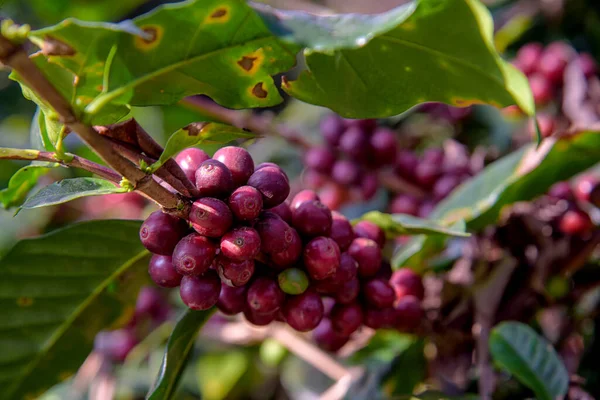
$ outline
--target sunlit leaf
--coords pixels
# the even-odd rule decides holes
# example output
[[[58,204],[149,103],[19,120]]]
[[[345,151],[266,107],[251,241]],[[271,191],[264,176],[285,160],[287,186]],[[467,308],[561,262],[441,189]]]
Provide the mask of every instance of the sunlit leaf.
[[[63,203],[84,197],[102,195],[116,193],[124,193],[126,190],[104,179],[87,177],[81,177],[79,178],[65,179],[61,181],[53,183],[41,189],[36,193],[31,196],[23,203],[22,208],[27,209],[55,205]]]
[[[285,80],[283,86],[288,93],[301,100],[330,108],[345,117],[356,118],[386,117],[399,114],[420,103],[431,101],[443,102],[455,106],[463,107],[473,104],[485,103],[500,107],[516,104],[528,115],[535,113],[533,100],[526,77],[499,57],[493,46],[493,21],[487,9],[477,0],[418,0],[415,12],[391,30],[378,34],[362,47],[343,49],[345,43],[339,42],[342,48],[332,52],[322,53],[310,48],[305,51],[307,69],[294,81]]]

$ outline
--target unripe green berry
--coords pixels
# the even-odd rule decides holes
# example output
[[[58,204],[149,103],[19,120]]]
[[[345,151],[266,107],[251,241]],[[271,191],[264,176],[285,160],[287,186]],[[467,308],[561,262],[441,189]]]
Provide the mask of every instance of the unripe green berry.
[[[284,293],[292,295],[297,295],[302,293],[308,288],[309,282],[308,278],[305,272],[297,268],[290,268],[285,270],[278,275],[278,280],[279,286]]]

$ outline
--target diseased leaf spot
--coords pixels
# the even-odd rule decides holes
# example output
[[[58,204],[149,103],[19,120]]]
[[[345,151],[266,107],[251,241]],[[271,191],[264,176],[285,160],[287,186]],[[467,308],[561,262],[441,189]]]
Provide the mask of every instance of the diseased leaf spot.
[[[251,75],[255,75],[263,63],[265,56],[262,48],[251,53],[244,55],[241,59],[237,61],[237,65],[244,71],[244,74]]]
[[[253,67],[255,61],[258,58],[254,57],[243,56],[242,59],[237,62],[237,63],[240,67],[246,71],[250,71]]]
[[[263,99],[267,97],[268,96],[268,92],[264,89],[264,83],[262,82],[258,82],[252,89],[251,91],[252,95],[261,99]]]
[[[218,9],[211,14],[211,18],[219,18],[223,17],[227,14],[227,10],[225,9],[221,8],[219,9]]]
[[[210,12],[204,22],[207,23],[224,23],[228,21],[229,21],[231,15],[229,7],[225,6],[221,6]]]
[[[148,51],[158,46],[164,34],[164,30],[161,26],[155,25],[148,25],[140,27],[147,35],[143,37],[139,36],[135,36],[134,41],[134,45],[139,49],[144,51]]]
[[[19,297],[17,300],[17,305],[21,307],[27,307],[31,306],[34,302],[33,298],[29,297],[26,297],[22,296],[24,297]]]
[[[199,135],[202,131],[209,123],[203,122],[195,122],[190,124],[183,128],[183,130],[187,131],[189,136],[190,136],[194,137]]]

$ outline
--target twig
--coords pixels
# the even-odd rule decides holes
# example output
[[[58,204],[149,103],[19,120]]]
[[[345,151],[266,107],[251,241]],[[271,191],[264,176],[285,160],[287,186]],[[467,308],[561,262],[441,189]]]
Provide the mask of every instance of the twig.
[[[144,161],[146,164],[150,165],[157,161],[155,159],[140,153],[130,146],[125,144],[118,143],[117,141],[112,141],[112,143],[114,150],[129,160],[137,165],[140,161]],[[164,163],[160,168],[155,171],[154,174],[166,182],[179,192],[188,197],[194,197],[198,189],[194,188],[194,193],[190,192],[186,186],[181,181],[175,177],[166,169]],[[186,176],[186,180],[189,181]]]
[[[349,373],[337,381],[324,392],[323,392],[319,398],[319,400],[340,400],[346,397],[346,395],[354,382],[357,379],[361,376],[363,372],[363,368],[354,368],[349,371]]]
[[[97,126],[93,128],[100,134],[108,137],[114,141],[132,146],[133,149],[143,153],[155,160],[159,158],[164,150],[162,146],[155,141],[143,128],[134,118],[120,123],[107,126]],[[160,167],[168,172],[168,174],[164,173],[162,177],[158,172],[157,175],[186,196],[199,197],[199,193],[195,185],[190,181],[177,163],[173,159],[169,159]],[[139,159],[131,160],[136,163],[140,160]],[[183,190],[177,188],[182,186],[186,189]],[[179,183],[173,181],[178,179]]]
[[[378,178],[380,183],[385,187],[392,192],[397,193],[406,193],[418,198],[423,198],[427,195],[422,189],[401,178],[395,174],[390,170],[383,170],[378,173]]]
[[[477,340],[477,363],[480,376],[479,381],[479,390],[480,398],[484,400],[490,400],[494,391],[496,378],[490,362],[490,357],[488,344],[489,340],[489,335],[494,323],[496,312],[503,294],[513,272],[517,265],[517,261],[513,258],[505,258],[500,264],[496,265],[492,272],[492,276],[487,279],[485,283],[477,288],[474,294],[475,316],[475,321],[474,330],[479,330]]]
[[[268,117],[255,115],[251,112],[234,110],[228,109],[219,105],[208,99],[195,96],[197,97],[186,97],[181,103],[186,106],[192,108],[213,119],[241,128],[249,129],[250,131],[266,135],[276,135],[281,137],[293,144],[305,149],[314,147],[300,135],[298,135],[295,131],[286,129],[273,123],[273,119]]]
[[[0,159],[39,161],[46,161],[60,164],[66,167],[71,167],[85,170],[118,184],[121,180],[121,176],[111,169],[81,157],[67,153],[66,158],[71,160],[60,160],[55,157],[55,153],[42,151],[4,148],[0,148]]]
[[[349,375],[352,372],[338,362],[329,355],[312,344],[302,338],[283,325],[278,323],[273,323],[270,332],[270,336],[281,344],[298,357],[304,360],[332,379],[337,381]]]
[[[77,133],[83,140],[90,147],[111,167],[132,183],[135,189],[147,195],[166,210],[185,217],[189,212],[189,204],[183,201],[180,197],[163,187],[150,176],[140,170],[131,162],[113,151],[112,147],[105,138],[97,134],[93,128],[78,119],[67,101],[56,89],[30,59],[22,47],[13,43],[4,37],[0,35],[0,62],[18,72],[25,83],[47,104],[51,106],[58,116],[60,121],[73,132]]]

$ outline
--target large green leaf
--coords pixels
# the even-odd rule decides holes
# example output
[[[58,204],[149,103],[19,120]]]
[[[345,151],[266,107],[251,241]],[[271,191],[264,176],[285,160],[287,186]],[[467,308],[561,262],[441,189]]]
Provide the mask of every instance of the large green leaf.
[[[372,211],[363,215],[359,220],[366,220],[374,223],[384,230],[388,237],[394,237],[402,235],[417,235],[421,234],[436,235],[459,236],[464,237],[470,235],[458,225],[458,229],[451,227],[447,227],[429,219],[424,219],[404,214],[389,214],[376,211]]]
[[[73,71],[78,70],[78,90],[84,95],[100,89],[101,95],[84,99],[87,111],[94,115],[109,105],[135,105],[142,106],[174,103],[187,95],[206,94],[225,106],[236,108],[261,107],[271,106],[280,102],[281,98],[270,76],[290,69],[295,63],[296,46],[280,42],[265,26],[260,17],[242,0],[196,0],[161,6],[152,12],[134,19],[135,31],[130,24],[102,24],[68,20],[55,26],[32,32],[31,37],[41,45],[50,38],[68,46],[71,54],[51,57],[52,62],[60,64]],[[134,33],[141,31],[143,36]]]
[[[266,23],[270,30],[285,40],[296,43],[313,50],[323,52],[332,51],[342,48],[355,48],[363,46],[375,36],[388,32],[404,21],[413,13],[416,7],[416,3],[412,1],[382,14],[338,14],[321,16],[301,11],[281,10],[259,3],[251,3],[252,7],[256,10]]]
[[[328,107],[346,117],[357,118],[385,117],[399,114],[422,102],[436,101],[462,107],[473,104],[486,103],[501,107],[516,104],[528,115],[534,114],[534,102],[525,76],[500,58],[493,45],[493,22],[487,9],[477,0],[419,0],[415,12],[395,28],[374,37],[361,48],[339,49],[333,52],[322,53],[310,48],[305,51],[307,71],[303,72],[296,81],[284,81],[283,88],[290,94],[306,102]]]
[[[96,333],[110,326],[125,323],[132,314],[137,292],[146,278],[149,253],[142,247],[138,237],[140,221],[92,221],[71,226],[34,239],[20,241],[0,262],[0,399],[19,399],[36,398],[49,387],[75,373],[91,349]]]
[[[600,133],[587,131],[556,139],[546,139],[537,150],[533,144],[525,147],[491,164],[475,177],[462,184],[446,199],[437,206],[430,218],[445,224],[464,220],[469,230],[479,230],[497,220],[503,208],[518,201],[526,201],[545,193],[556,182],[566,180],[596,164],[600,158]],[[428,238],[418,237],[412,239],[397,252],[392,260],[393,266],[409,265],[413,267],[422,267],[423,262],[434,253],[441,250],[446,242],[443,238]]]
[[[27,209],[61,204],[70,201],[83,197],[102,195],[116,193],[123,193],[127,189],[117,186],[111,182],[100,178],[81,177],[77,178],[66,179],[56,182],[44,187],[30,197],[23,203],[22,208]]]
[[[0,202],[4,208],[8,208],[20,206],[28,194],[36,185],[40,177],[48,173],[50,169],[45,165],[38,165],[32,164],[19,169],[11,178],[7,188],[0,190]]]
[[[504,322],[495,327],[492,331],[490,336],[489,347],[495,363],[515,376],[524,384],[533,390],[536,394],[536,398],[540,400],[552,400],[563,397],[568,390],[569,380],[569,374],[552,345],[527,325],[517,322]]]
[[[189,356],[192,350],[198,334],[204,324],[214,312],[214,308],[207,311],[201,311],[187,310],[178,322],[169,339],[161,367],[153,387],[147,397],[148,400],[166,400],[171,399],[177,387],[177,384],[186,365],[189,360]]]
[[[223,144],[238,138],[252,138],[254,135],[241,129],[229,125],[213,122],[197,122],[188,125],[174,132],[168,140],[164,150],[159,159],[151,166],[152,170],[156,170],[170,158],[174,156],[185,148],[210,144]]]
[[[119,19],[148,0],[96,0],[92,1],[86,0],[54,0],[50,1],[44,0],[27,0],[29,12],[35,13],[37,18],[44,22],[44,25],[54,24],[66,18],[71,17],[79,18],[85,20],[105,21]]]

